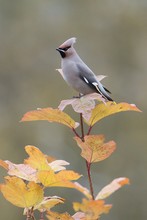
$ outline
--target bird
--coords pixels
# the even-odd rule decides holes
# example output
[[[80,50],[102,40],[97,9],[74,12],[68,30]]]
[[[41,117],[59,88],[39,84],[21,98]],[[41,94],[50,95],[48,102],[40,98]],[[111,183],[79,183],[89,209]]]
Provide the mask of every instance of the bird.
[[[110,96],[111,92],[101,84],[101,83],[93,72],[84,62],[77,53],[73,46],[76,42],[76,37],[71,37],[73,38],[68,39],[57,48],[55,49],[60,53],[61,57],[61,61],[62,75],[67,84],[79,93],[80,95],[81,96],[93,93],[97,93],[101,95],[106,101],[113,101],[113,100]]]

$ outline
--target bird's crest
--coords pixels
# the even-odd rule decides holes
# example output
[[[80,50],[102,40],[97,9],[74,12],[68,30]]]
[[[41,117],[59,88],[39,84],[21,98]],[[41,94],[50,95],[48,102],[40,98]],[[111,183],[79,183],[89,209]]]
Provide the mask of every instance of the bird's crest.
[[[76,39],[77,38],[73,37],[67,40],[62,44],[58,47],[60,48],[64,48],[73,46],[74,43],[76,43]]]

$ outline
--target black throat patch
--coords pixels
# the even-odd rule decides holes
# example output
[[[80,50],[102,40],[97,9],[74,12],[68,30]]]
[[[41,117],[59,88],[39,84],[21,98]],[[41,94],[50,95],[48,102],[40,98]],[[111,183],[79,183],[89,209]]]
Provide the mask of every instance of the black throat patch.
[[[62,58],[65,58],[66,56],[65,52],[61,50],[62,51],[59,51]]]

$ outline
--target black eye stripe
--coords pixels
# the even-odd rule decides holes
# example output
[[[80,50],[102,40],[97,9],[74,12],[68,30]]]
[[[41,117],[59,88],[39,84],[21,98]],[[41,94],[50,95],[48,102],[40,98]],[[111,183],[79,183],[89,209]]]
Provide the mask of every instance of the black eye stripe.
[[[64,50],[62,51],[67,51],[70,47],[71,49],[71,46],[70,46],[63,48],[58,48]]]

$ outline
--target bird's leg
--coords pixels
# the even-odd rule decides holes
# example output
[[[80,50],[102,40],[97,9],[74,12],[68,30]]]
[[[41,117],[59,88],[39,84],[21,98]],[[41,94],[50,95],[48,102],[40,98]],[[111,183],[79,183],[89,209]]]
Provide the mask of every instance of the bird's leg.
[[[73,98],[80,98],[84,96],[83,94],[79,93],[79,96],[73,96]]]

